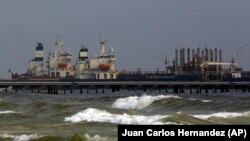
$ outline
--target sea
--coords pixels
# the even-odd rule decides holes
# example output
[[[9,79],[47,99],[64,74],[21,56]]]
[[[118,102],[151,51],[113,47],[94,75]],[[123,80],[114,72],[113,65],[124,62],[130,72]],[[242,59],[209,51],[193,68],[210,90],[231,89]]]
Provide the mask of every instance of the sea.
[[[107,91],[104,93],[96,93],[94,90],[87,93],[80,94],[80,92],[68,93],[59,92],[59,94],[55,95],[43,93],[31,93],[30,91],[8,92],[4,92],[0,93],[0,140],[3,141],[117,141],[117,125],[121,124],[136,125],[175,125],[226,124],[250,124],[250,93],[237,92],[235,91],[227,93],[216,93],[190,94],[187,92],[180,94],[168,93],[156,91],[132,91],[122,90],[118,92]]]

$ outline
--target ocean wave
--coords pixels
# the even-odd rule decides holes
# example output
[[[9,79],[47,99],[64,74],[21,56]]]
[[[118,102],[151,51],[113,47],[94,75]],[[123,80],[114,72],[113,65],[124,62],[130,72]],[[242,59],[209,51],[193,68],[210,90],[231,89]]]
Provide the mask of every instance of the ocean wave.
[[[206,103],[211,102],[213,101],[211,100],[201,100],[201,101]]]
[[[213,117],[220,118],[229,118],[227,119],[238,117],[244,116],[248,116],[250,115],[250,111],[246,112],[241,112],[243,113],[234,112],[222,112],[214,113],[206,115],[205,114],[199,115],[194,115],[192,116],[198,118],[203,119],[208,119]]]
[[[4,133],[5,134],[0,134],[0,140],[1,138],[4,139],[13,139],[13,141],[30,141],[30,140],[38,138],[39,137],[35,134],[27,135],[23,134],[25,135],[18,135],[18,136],[6,134]]]
[[[17,136],[12,140],[15,141],[29,141],[38,137],[37,136],[36,134],[31,134],[33,135],[23,135]]]
[[[137,96],[131,96],[124,98],[120,98],[115,101],[112,106],[113,108],[130,109],[141,109],[146,107],[152,104],[153,102],[165,99],[173,98],[177,99],[182,98],[177,96],[171,95],[165,95],[153,96],[147,95],[143,95],[139,97]]]
[[[193,101],[201,101],[205,103],[212,102],[212,100],[202,100],[191,98],[187,99]]]
[[[103,137],[97,134],[98,135],[90,136],[89,134],[85,134],[85,136],[87,140],[88,141],[108,141],[117,140],[117,138],[105,137]]]
[[[53,136],[47,135],[49,136],[43,135],[44,136],[35,134],[28,135],[24,134],[25,135],[12,135],[4,133],[5,134],[0,134],[0,140],[2,139],[6,140],[6,139],[14,141],[24,141],[41,140],[57,140],[64,139],[63,137],[57,136]],[[118,139],[114,137],[104,137],[97,134],[93,136],[88,135],[90,134],[85,134],[84,136],[83,134],[83,139],[86,139],[86,141],[114,141]],[[75,136],[80,136],[77,134],[70,137],[65,137],[65,140],[73,140]],[[69,139],[70,138],[72,139]]]
[[[15,138],[15,136],[14,135],[10,135],[5,133],[1,134],[0,133],[0,138],[4,138],[2,139],[9,138]]]
[[[17,113],[21,113],[19,112],[11,111],[7,110],[9,111],[0,111],[0,115],[3,114],[8,114]]]
[[[122,124],[164,124],[160,121],[159,120],[166,117],[168,116],[157,115],[153,116],[129,115],[127,114],[112,114],[104,110],[101,110],[92,108],[88,108],[88,109],[81,111],[77,113],[70,117],[66,117],[64,121],[67,122],[79,122],[83,121],[92,122],[104,122]]]

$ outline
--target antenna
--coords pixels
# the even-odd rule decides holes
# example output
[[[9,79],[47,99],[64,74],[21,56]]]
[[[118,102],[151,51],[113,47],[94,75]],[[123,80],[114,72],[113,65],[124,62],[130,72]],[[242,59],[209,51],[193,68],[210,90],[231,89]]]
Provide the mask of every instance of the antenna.
[[[71,52],[71,43],[69,41],[67,48],[68,48],[68,52]]]
[[[102,36],[100,32],[99,34],[99,40],[100,44],[102,40]]]

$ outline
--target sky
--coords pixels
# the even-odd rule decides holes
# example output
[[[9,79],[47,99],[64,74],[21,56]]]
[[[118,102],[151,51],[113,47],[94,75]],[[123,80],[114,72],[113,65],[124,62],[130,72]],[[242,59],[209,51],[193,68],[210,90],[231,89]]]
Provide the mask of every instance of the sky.
[[[89,49],[89,54],[95,54],[99,52],[99,34],[108,41],[108,45],[114,48],[116,53],[118,70],[136,70],[140,67],[142,71],[153,71],[157,69],[164,70],[164,56],[167,55],[169,60],[173,60],[175,49],[186,47],[196,48],[199,45],[202,49],[205,45],[211,48],[217,47],[222,49],[223,53],[223,60],[228,63],[232,57],[232,52],[239,52],[235,59],[239,66],[246,70],[250,69],[250,46],[243,49],[240,48],[250,42],[250,0],[148,0],[0,0],[0,78],[10,78],[9,67],[14,72],[22,73],[27,71],[28,65],[28,61],[34,57],[34,50],[37,42],[43,42],[45,49],[45,57],[47,57],[49,50],[53,50],[57,33],[61,36],[65,43],[65,49],[69,45],[74,54],[74,62],[76,61],[81,44],[85,44]]]

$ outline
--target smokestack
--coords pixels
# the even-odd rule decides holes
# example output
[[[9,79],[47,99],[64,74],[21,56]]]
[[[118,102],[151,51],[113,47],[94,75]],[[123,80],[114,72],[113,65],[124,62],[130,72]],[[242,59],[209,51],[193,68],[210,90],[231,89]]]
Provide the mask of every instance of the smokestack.
[[[210,61],[213,62],[213,50],[211,49],[209,50],[210,54]]]
[[[175,62],[177,68],[178,66],[178,50],[176,48],[175,55]]]
[[[183,48],[183,64],[184,66],[186,62],[185,59],[185,48]]]
[[[193,47],[192,52],[192,66],[194,69],[195,65],[195,51]]]
[[[188,71],[190,71],[190,48],[188,48],[187,51],[187,61],[188,67]]]
[[[205,61],[208,61],[208,50],[206,46],[205,51]]]
[[[222,52],[220,48],[219,53],[219,62],[222,62]]]
[[[198,46],[197,51],[197,56],[200,60],[200,48]]]
[[[182,60],[183,62],[182,55],[182,49],[179,50],[179,54],[180,58],[179,56],[180,64],[180,68],[182,68],[183,64]]]
[[[219,61],[217,59],[217,48],[214,49],[215,62]]]
[[[201,61],[204,62],[205,61],[204,50],[202,50],[202,52]]]

